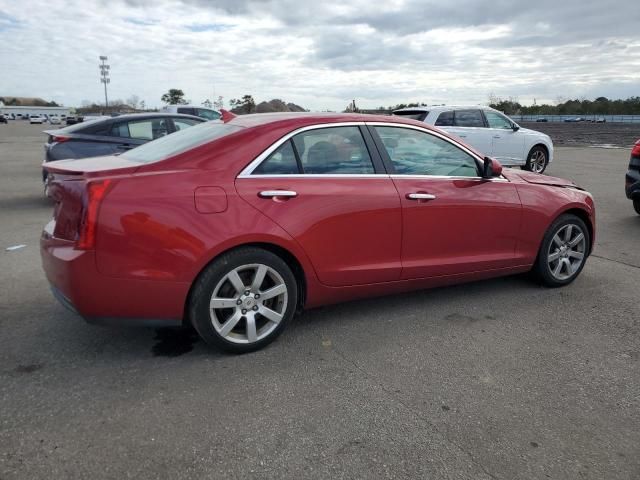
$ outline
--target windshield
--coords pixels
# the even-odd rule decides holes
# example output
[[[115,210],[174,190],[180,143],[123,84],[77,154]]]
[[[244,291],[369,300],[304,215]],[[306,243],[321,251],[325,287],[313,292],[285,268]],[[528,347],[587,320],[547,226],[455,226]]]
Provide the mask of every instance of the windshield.
[[[221,123],[206,122],[171,134],[145,144],[123,154],[122,157],[132,161],[144,163],[150,163],[160,161],[233,133],[240,131],[243,127]]]

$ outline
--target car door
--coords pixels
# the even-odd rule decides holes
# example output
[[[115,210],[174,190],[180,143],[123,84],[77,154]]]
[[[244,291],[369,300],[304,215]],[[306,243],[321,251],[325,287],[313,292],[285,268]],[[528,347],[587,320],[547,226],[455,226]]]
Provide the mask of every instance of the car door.
[[[492,140],[491,135],[486,126],[484,118],[480,109],[459,109],[446,112],[442,112],[436,121],[436,125],[439,128],[460,138],[466,143],[486,155],[490,154],[492,146]],[[444,123],[449,125],[441,125]]]
[[[516,261],[516,248],[521,219],[521,205],[515,186],[504,178],[484,179],[480,177],[478,160],[469,151],[434,132],[428,132],[415,127],[376,125],[371,127],[384,160],[400,195],[403,215],[402,240],[402,279],[410,279],[454,275],[511,267]]]
[[[236,188],[240,196],[275,222],[301,245],[313,265],[320,282],[329,286],[343,286],[385,282],[399,279],[401,270],[401,203],[394,184],[385,172],[376,148],[368,148],[364,137],[371,138],[363,125],[333,126],[329,124],[314,127],[280,140],[240,174],[236,181]]]
[[[519,132],[519,128],[514,128],[515,124],[505,116],[497,112],[486,110],[483,112],[486,119],[492,139],[492,146],[490,155],[498,160],[505,165],[519,165],[525,163],[524,152],[524,136]]]

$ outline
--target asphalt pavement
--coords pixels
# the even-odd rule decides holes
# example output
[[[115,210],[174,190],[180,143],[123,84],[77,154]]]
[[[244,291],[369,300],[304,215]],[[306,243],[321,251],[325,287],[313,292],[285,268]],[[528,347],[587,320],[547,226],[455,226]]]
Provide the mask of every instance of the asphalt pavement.
[[[51,204],[43,197],[40,173],[45,127],[15,122],[0,126],[0,479],[217,479],[384,478],[465,479],[640,479],[640,219],[624,196],[623,183],[629,149],[560,148],[548,174],[574,179],[594,193],[597,207],[597,246],[579,279],[563,289],[545,289],[520,276],[348,303],[304,312],[276,342],[254,354],[230,356],[208,348],[189,331],[108,328],[86,325],[54,300],[41,270],[38,248],[39,233],[51,214]],[[8,247],[22,244],[26,247],[7,252]]]

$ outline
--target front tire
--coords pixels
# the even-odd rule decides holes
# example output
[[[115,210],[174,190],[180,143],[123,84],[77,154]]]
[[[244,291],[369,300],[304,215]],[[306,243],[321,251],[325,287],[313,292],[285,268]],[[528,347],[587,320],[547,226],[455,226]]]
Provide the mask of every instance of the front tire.
[[[633,206],[636,212],[636,213],[640,215],[640,198],[636,198],[634,199],[633,200]]]
[[[548,154],[545,148],[541,146],[534,146],[529,153],[524,169],[535,173],[542,174],[546,170],[548,163]]]
[[[583,220],[573,214],[565,214],[556,219],[545,233],[533,271],[545,286],[554,288],[567,285],[576,279],[584,267],[591,243],[589,231]]]
[[[197,280],[189,300],[189,320],[202,338],[207,344],[234,353],[243,353],[260,349],[273,341],[284,329],[295,313],[298,296],[297,282],[290,267],[280,257],[269,251],[253,247],[244,247],[224,254],[208,266]]]

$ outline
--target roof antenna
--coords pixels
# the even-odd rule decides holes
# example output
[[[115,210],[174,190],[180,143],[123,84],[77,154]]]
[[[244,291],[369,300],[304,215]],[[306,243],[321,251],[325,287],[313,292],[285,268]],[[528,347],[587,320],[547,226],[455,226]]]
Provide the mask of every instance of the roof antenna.
[[[228,110],[222,109],[220,111],[222,115],[221,118],[224,123],[227,123],[237,117],[238,116]]]

